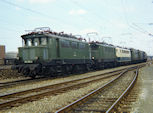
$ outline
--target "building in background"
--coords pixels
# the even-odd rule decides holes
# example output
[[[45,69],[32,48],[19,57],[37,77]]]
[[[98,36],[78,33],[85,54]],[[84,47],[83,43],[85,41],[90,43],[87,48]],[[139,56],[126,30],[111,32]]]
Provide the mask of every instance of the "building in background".
[[[17,52],[6,52],[5,57],[7,59],[16,59],[17,57]]]
[[[0,59],[4,59],[5,57],[5,46],[4,45],[0,45]]]
[[[4,64],[7,65],[11,65],[15,64],[15,61],[17,57],[17,52],[6,52],[5,57],[5,59]]]
[[[5,52],[5,46],[4,45],[0,45],[0,65],[3,65],[4,64]]]
[[[13,65],[14,64],[17,57],[17,52],[5,52],[5,46],[4,45],[0,45],[0,65]]]
[[[148,61],[153,60],[153,56],[148,56],[147,59]]]

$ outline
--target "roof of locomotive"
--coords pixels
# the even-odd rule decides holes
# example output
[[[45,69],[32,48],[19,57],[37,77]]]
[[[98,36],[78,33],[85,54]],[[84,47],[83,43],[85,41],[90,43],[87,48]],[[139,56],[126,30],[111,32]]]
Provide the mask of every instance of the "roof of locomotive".
[[[121,46],[116,46],[116,49],[126,50],[130,51],[130,49],[129,48],[119,47]]]
[[[67,40],[76,41],[87,43],[86,40],[86,39],[81,38],[83,37],[78,38],[75,36],[71,34],[67,34],[63,32],[59,32],[58,34],[58,32],[54,32],[49,29],[51,28],[49,28],[46,30],[42,30],[42,28],[38,28],[34,29],[34,30],[27,33],[28,34],[21,35],[21,36],[24,40],[26,38],[41,37],[46,36],[54,38],[58,38]],[[38,32],[37,29],[40,29]]]
[[[103,42],[92,42],[89,44],[94,45],[103,46],[112,48],[116,48],[115,47],[114,45]]]

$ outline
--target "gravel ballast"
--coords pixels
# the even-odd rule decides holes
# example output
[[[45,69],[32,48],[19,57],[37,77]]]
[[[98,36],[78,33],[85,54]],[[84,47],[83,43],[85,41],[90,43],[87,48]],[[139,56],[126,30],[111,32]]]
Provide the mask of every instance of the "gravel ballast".
[[[153,64],[149,65],[151,64],[147,65],[146,67],[140,69],[139,74],[139,76],[138,81],[141,87],[140,86],[140,91],[138,99],[133,105],[133,109],[132,109],[133,111],[131,112],[138,113],[153,113]]]
[[[126,67],[117,67],[119,68],[108,69],[94,72],[90,72],[83,74],[77,75],[73,75],[66,77],[53,79],[45,80],[46,81],[33,82],[26,84],[22,85],[18,85],[13,87],[2,89],[0,90],[0,94],[3,95],[9,93],[10,93],[26,90],[36,88],[45,86],[59,83],[68,81],[73,80],[74,80],[87,77],[94,76],[100,74],[101,74],[112,71],[124,68]]]
[[[45,97],[45,98],[38,101],[35,101],[24,104],[18,107],[15,107],[11,109],[4,111],[1,112],[6,113],[11,112],[15,113],[13,112],[26,113],[35,113],[42,112],[40,113],[50,112],[54,112],[60,108],[66,106],[68,104],[69,104],[74,101],[86,94],[92,91],[92,90],[97,88],[103,85],[111,79],[109,78],[110,79],[105,79],[104,81],[98,82],[91,84],[90,83],[87,87],[81,88],[77,90],[72,90],[68,92],[63,93],[58,95],[47,97]],[[111,78],[112,80],[113,78],[113,77]]]
[[[75,90],[71,90],[68,92],[56,95],[56,96],[45,97],[45,98],[38,101],[35,101],[24,104],[18,107],[15,107],[11,109],[9,109],[5,111],[0,111],[0,112],[5,113],[34,113],[43,112],[41,113],[50,112],[54,112],[58,109],[70,103],[88,93],[91,92],[91,89],[95,89],[103,85],[110,80],[110,78],[108,79],[104,79],[106,80],[102,82],[98,82],[96,83],[90,84],[86,87]],[[67,77],[59,78],[51,80],[48,80],[36,83],[37,84],[28,84],[24,86],[18,86],[14,88],[9,88],[1,90],[0,89],[0,93],[4,94],[8,92],[11,93],[11,92],[20,91],[27,89],[30,89],[42,86],[49,85],[66,81],[73,80],[86,77],[89,76],[93,76],[95,75],[104,73],[115,70],[125,68],[125,66],[124,67],[119,67],[117,68],[104,70],[100,71],[92,72],[84,74],[78,75],[74,75]],[[128,66],[126,66],[126,67],[130,67]]]

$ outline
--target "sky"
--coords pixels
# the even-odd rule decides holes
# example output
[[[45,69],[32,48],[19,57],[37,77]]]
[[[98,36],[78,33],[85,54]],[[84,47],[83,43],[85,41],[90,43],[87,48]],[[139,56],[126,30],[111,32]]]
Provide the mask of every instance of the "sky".
[[[75,35],[80,35],[88,40],[98,41],[102,41],[123,47],[134,48],[145,51],[149,55],[153,55],[153,0],[0,0],[0,45],[6,45],[6,52],[14,51],[18,51],[18,47],[22,47],[22,40],[20,36],[26,33],[25,30],[32,30],[38,27],[49,27],[53,31],[59,32],[63,31],[68,34],[71,33]]]

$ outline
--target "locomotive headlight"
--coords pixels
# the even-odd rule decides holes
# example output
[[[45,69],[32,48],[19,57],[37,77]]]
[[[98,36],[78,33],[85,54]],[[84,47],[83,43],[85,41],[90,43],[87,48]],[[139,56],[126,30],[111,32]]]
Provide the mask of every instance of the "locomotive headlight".
[[[91,58],[94,59],[94,57]]]

